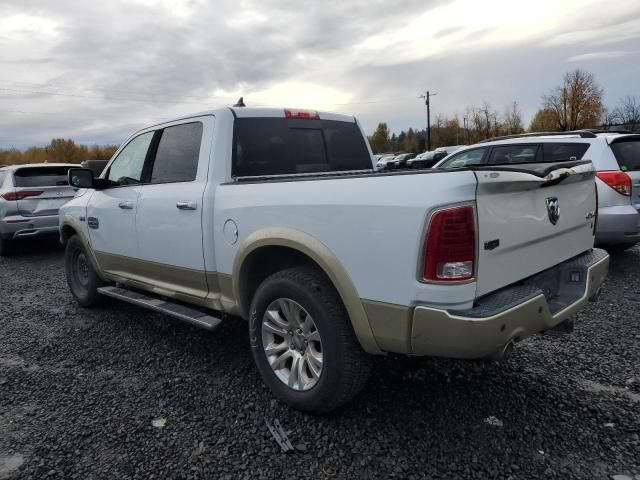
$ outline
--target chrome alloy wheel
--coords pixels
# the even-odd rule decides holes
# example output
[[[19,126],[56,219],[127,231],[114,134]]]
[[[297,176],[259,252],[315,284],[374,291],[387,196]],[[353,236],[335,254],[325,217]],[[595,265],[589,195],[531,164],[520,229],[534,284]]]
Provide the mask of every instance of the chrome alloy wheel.
[[[308,390],[315,386],[322,374],[323,358],[321,336],[310,314],[299,304],[291,299],[280,298],[272,302],[266,310],[262,320],[262,346],[268,361],[279,380],[292,389],[298,391]]]

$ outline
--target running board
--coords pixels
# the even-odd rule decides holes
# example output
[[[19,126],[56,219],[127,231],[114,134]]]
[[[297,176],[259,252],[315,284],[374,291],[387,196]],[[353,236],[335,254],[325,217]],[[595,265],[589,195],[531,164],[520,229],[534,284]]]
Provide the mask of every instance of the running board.
[[[106,286],[96,289],[100,294],[114,298],[145,308],[168,315],[201,328],[212,330],[219,326],[222,320],[221,318],[215,317],[206,312],[201,311],[187,306],[162,299],[148,296],[139,292],[119,287],[111,286]]]

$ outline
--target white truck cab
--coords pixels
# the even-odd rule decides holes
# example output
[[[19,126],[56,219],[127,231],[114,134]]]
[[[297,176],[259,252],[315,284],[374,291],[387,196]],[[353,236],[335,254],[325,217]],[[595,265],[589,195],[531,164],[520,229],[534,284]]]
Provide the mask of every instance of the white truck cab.
[[[471,358],[499,356],[528,335],[571,325],[570,316],[596,295],[607,272],[608,254],[592,247],[596,207],[593,166],[587,161],[457,169],[375,172],[371,151],[355,117],[306,110],[238,107],[205,112],[148,127],[134,134],[116,153],[98,179],[87,169],[70,170],[70,184],[82,190],[60,210],[61,239],[66,245],[66,271],[71,292],[82,305],[89,307],[108,295],[212,330],[227,316],[248,320],[251,346],[258,370],[275,395],[295,408],[321,413],[335,409],[356,395],[366,381],[372,354],[393,353]]]

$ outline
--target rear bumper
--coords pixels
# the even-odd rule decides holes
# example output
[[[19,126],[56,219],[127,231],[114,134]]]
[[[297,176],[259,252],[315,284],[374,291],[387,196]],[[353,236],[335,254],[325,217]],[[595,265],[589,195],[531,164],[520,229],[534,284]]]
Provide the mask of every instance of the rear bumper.
[[[52,215],[50,216],[31,217],[15,216],[5,217],[0,222],[0,235],[3,239],[16,240],[27,238],[46,236],[55,236],[59,234],[58,215]]]
[[[595,241],[596,245],[606,245],[630,243],[636,243],[640,241],[640,213],[631,204],[606,207],[600,207],[598,211],[598,223]]]
[[[594,249],[530,278],[522,284],[507,287],[477,300],[475,308],[467,310],[444,310],[419,306],[414,309],[411,332],[411,349],[413,354],[469,359],[489,357],[500,353],[513,343],[540,332],[554,328],[583,307],[588,300],[596,296],[608,272],[609,256],[604,250]],[[580,281],[575,281],[579,275]]]

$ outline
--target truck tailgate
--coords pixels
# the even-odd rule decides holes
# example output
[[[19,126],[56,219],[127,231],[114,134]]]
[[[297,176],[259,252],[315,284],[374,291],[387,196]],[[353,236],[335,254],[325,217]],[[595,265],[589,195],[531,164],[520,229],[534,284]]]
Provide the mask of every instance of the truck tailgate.
[[[588,250],[593,246],[594,239],[593,235],[597,202],[594,180],[595,171],[591,162],[513,165],[505,167],[491,166],[473,168],[478,182],[476,199],[478,220],[478,232],[477,297],[531,276]]]

